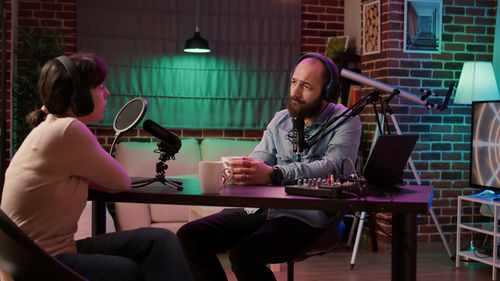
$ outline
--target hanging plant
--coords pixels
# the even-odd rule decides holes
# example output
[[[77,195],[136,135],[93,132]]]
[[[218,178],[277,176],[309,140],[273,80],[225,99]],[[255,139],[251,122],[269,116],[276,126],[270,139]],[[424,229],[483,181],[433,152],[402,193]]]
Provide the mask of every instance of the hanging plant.
[[[63,42],[63,35],[57,33],[53,30],[45,28],[32,29],[19,29],[17,48],[14,51],[17,57],[18,65],[17,73],[14,73],[13,82],[13,152],[17,150],[31,129],[25,119],[27,114],[36,109],[42,107],[37,88],[37,83],[41,68],[47,61],[64,53],[65,46]]]

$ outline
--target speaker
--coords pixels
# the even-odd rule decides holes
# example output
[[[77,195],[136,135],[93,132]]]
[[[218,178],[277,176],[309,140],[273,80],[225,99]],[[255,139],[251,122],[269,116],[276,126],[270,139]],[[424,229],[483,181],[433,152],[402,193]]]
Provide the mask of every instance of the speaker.
[[[297,61],[294,67],[291,72],[290,77],[290,81],[296,67],[300,62],[306,58],[312,57],[317,59],[321,61],[327,68],[329,72],[330,76],[330,80],[325,86],[322,93],[323,99],[329,102],[337,102],[339,93],[335,93],[337,88],[339,88],[339,75],[338,70],[334,63],[329,59],[323,55],[318,53],[307,53],[300,57]]]
[[[64,67],[68,73],[73,84],[74,90],[70,98],[70,106],[73,112],[77,116],[84,116],[89,114],[93,112],[94,105],[90,89],[83,86],[81,80],[81,76],[78,70],[74,64],[71,59],[66,56],[58,56],[55,60],[59,61]]]

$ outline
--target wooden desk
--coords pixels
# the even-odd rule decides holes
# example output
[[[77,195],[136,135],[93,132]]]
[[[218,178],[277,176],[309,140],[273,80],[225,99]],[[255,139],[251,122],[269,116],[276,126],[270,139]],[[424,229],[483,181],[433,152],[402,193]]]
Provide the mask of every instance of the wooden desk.
[[[93,190],[89,191],[89,200],[94,200],[93,221],[93,233],[103,233],[105,224],[105,202],[125,202],[171,204],[216,206],[239,207],[253,207],[291,209],[312,209],[329,211],[342,210],[351,211],[392,212],[392,250],[391,255],[392,281],[398,281],[407,280],[416,281],[417,213],[427,213],[431,205],[433,194],[433,188],[429,186],[408,186],[402,187],[400,192],[390,197],[377,197],[371,196],[361,199],[335,199],[286,195],[283,187],[263,186],[224,187],[219,194],[201,194],[198,179],[184,179],[184,191],[177,191],[157,183],[145,187],[133,189],[127,192],[112,194]]]

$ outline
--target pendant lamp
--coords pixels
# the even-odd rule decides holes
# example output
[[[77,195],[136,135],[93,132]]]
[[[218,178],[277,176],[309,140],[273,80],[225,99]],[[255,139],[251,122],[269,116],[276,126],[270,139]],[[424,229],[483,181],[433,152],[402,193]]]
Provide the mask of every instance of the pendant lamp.
[[[209,53],[210,51],[209,45],[207,40],[201,37],[198,26],[196,26],[194,36],[186,41],[185,45],[184,52],[191,53]]]
[[[197,20],[197,24],[195,28],[195,32],[193,37],[187,40],[185,44],[184,52],[191,53],[209,53],[210,51],[208,41],[201,37],[198,24],[199,20],[199,4],[198,0],[197,0],[196,4],[197,8],[196,14]]]

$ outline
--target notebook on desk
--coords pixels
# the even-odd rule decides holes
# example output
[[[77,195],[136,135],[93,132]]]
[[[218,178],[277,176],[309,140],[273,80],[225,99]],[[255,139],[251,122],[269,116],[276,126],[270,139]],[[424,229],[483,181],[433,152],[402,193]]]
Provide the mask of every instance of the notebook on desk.
[[[405,166],[409,158],[418,139],[418,135],[380,135],[377,139],[368,157],[363,170],[363,175],[370,187],[377,190],[391,192],[396,190],[396,185],[402,182],[402,178]]]

